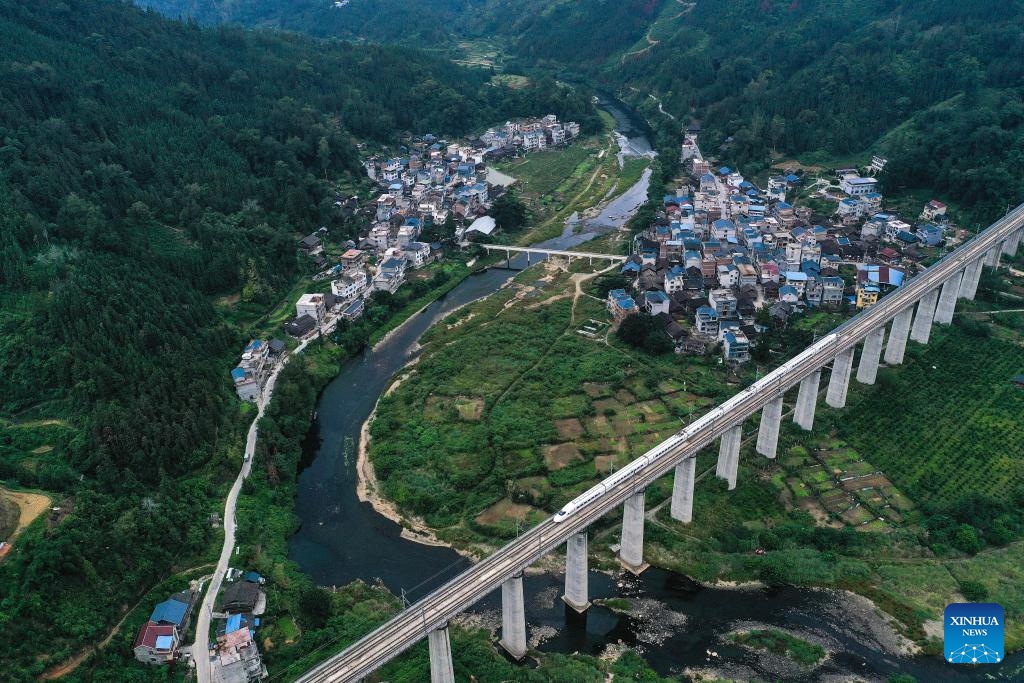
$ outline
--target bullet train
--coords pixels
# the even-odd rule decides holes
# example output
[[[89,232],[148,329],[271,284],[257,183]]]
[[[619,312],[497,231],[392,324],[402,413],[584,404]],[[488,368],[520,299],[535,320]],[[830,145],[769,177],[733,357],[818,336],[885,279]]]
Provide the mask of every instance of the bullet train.
[[[652,449],[568,503],[552,517],[555,523],[563,522],[575,512],[585,507],[622,483],[656,462],[664,456],[675,451],[695,434],[708,426],[753,395],[770,387],[785,377],[799,365],[802,353],[781,366],[776,370],[707,413],[690,425],[662,442]],[[806,350],[815,354],[822,353],[839,342],[840,334],[832,333],[819,340]]]

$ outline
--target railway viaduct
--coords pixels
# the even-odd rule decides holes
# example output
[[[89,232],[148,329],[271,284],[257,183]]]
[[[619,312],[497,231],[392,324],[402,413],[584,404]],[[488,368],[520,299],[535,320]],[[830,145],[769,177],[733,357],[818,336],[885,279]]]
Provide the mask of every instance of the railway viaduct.
[[[412,605],[369,634],[298,678],[301,683],[358,681],[426,637],[429,643],[432,683],[455,683],[447,622],[491,592],[501,586],[503,618],[500,643],[511,656],[521,659],[527,650],[522,573],[528,566],[563,544],[568,545],[564,601],[579,612],[589,607],[587,579],[587,528],[616,506],[624,505],[620,551],[621,564],[636,572],[643,571],[644,489],[657,479],[673,471],[672,517],[684,523],[691,522],[697,452],[718,440],[720,445],[716,474],[735,489],[743,421],[760,411],[756,452],[767,458],[775,458],[785,392],[798,388],[794,420],[804,430],[812,429],[823,369],[830,367],[825,403],[835,409],[844,408],[851,377],[864,384],[874,384],[880,360],[891,366],[902,363],[909,339],[926,345],[933,324],[950,325],[958,299],[974,299],[983,267],[997,267],[1002,254],[1015,255],[1024,232],[1024,203],[895,292],[853,318],[791,360],[646,453],[649,462],[558,523],[549,518]],[[604,256],[568,251],[573,257]],[[518,251],[522,249],[493,245],[497,250]],[[855,349],[862,347],[854,373]]]

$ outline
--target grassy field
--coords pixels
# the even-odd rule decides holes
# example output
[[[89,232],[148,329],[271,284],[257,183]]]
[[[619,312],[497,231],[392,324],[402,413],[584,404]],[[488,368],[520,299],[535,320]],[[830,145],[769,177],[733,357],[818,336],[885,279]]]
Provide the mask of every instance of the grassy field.
[[[731,639],[737,643],[758,650],[765,650],[779,654],[806,666],[812,666],[818,664],[826,655],[826,651],[819,645],[811,643],[787,633],[776,629],[744,631],[732,634]]]
[[[651,161],[645,158],[628,158],[620,169],[615,154],[619,148],[610,133],[615,121],[603,111],[606,128],[606,134],[575,140],[567,147],[531,153],[522,158],[496,165],[497,169],[516,178],[521,195],[532,213],[532,227],[517,239],[522,244],[533,243],[559,235],[573,212],[584,212],[636,183]]]
[[[584,294],[573,302],[570,276],[533,269],[520,276],[515,286],[461,311],[425,336],[426,352],[409,379],[381,403],[373,426],[371,454],[389,496],[436,527],[448,528],[448,535],[478,541],[515,534],[516,520],[532,523],[679,428],[681,418],[704,411],[723,389],[724,370],[703,358],[653,357],[638,355],[615,342],[606,343],[609,329],[603,325],[592,339],[578,333],[587,320],[606,321],[603,304]]]

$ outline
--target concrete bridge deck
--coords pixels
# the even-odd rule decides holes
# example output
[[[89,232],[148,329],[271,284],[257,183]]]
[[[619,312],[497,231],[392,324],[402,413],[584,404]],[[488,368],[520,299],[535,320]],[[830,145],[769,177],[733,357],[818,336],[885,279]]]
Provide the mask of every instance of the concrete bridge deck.
[[[935,302],[925,306],[925,300],[938,298],[937,289],[944,284],[942,298],[948,301],[964,291],[960,283],[984,262],[998,259],[998,250],[1017,246],[1024,221],[1024,203],[970,241],[872,307],[855,316],[808,349],[646,453],[651,461],[557,524],[549,518],[487,558],[462,573],[340,653],[323,662],[298,679],[304,683],[319,681],[358,681],[432,633],[441,634],[449,621],[579,532],[583,531],[612,509],[633,498],[685,460],[691,458],[762,408],[762,431],[771,405],[780,405],[784,393],[835,360],[833,375],[839,374],[840,382],[848,383],[855,345],[872,337],[868,344],[881,347],[877,332],[896,317],[890,337],[905,337],[906,331],[898,328],[919,301],[918,318],[924,315],[930,328]],[[577,252],[561,252],[575,256],[587,256]],[[514,249],[491,244],[495,249]],[[777,437],[778,417],[773,428]],[[840,398],[845,402],[845,385]],[[831,397],[828,403],[839,408]]]
[[[605,259],[615,262],[625,262],[628,257],[624,255],[617,255],[591,252],[571,251],[533,247],[521,247],[491,244],[479,244],[479,246],[485,249],[489,252],[493,250],[498,251],[504,251],[509,254],[514,253],[524,253],[528,255],[535,254],[573,258]]]

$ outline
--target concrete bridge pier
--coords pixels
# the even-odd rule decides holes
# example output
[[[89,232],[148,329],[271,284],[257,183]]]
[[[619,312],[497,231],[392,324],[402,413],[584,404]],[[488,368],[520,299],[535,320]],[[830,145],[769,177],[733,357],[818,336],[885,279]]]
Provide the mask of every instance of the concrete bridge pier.
[[[927,293],[918,301],[916,314],[911,331],[910,338],[915,341],[923,344],[927,344],[930,337],[930,332],[935,312],[936,305],[938,297],[938,289],[936,288]]]
[[[756,448],[757,452],[769,458],[775,458],[776,454],[783,404],[783,396],[781,395],[764,406],[762,410]]]
[[[622,565],[631,572],[638,575],[649,567],[643,560],[643,550],[645,493],[642,491],[627,498],[624,504],[623,522],[619,560]]]
[[[909,332],[913,315],[913,307],[910,306],[899,313],[893,320],[890,329],[888,342],[885,349],[884,359],[887,365],[897,365],[903,362]]]
[[[527,651],[525,615],[522,571],[502,583],[502,627],[500,645],[514,658],[518,660],[523,658]]]
[[[957,298],[960,291],[964,273],[957,273],[943,284],[939,296],[935,319],[935,323],[945,325],[951,324],[953,319]]]
[[[1002,253],[1013,258],[1015,256],[1018,250],[1022,236],[1022,231],[1018,230],[1009,236],[1002,244]]]
[[[588,598],[588,568],[587,545],[587,534],[586,529],[570,537],[567,542],[566,574],[565,579],[565,592],[562,599],[568,606],[580,613],[585,612],[591,604]]]
[[[975,296],[982,272],[983,260],[979,259],[967,265],[961,284],[960,291],[958,297],[962,299],[973,300]]]
[[[1000,245],[994,245],[987,253],[984,261],[984,265],[994,268],[998,268],[1000,263],[1001,249]]]
[[[806,431],[811,431],[813,426],[821,374],[822,370],[818,369],[803,379],[800,384],[796,406],[794,412],[794,422]]]
[[[839,409],[845,407],[853,361],[853,347],[837,355],[833,361],[832,371],[826,395],[826,403],[833,408]]]
[[[692,512],[694,495],[695,473],[696,458],[688,458],[676,466],[674,476],[670,513],[673,519],[689,524],[692,520]]]
[[[872,331],[865,339],[856,377],[858,382],[871,385],[875,383],[880,357],[882,350],[885,332],[885,327],[883,326]],[[954,301],[956,289],[954,287]]]
[[[716,476],[728,482],[728,491],[736,488],[740,450],[742,439],[742,425],[735,425],[722,434],[720,441],[720,451],[716,469]]]
[[[428,633],[428,644],[430,665],[431,683],[455,683],[448,624]]]

